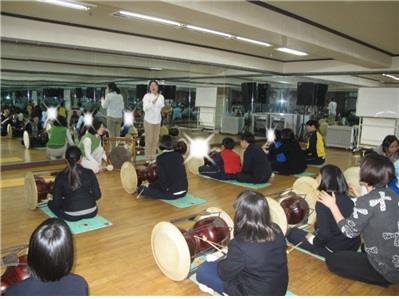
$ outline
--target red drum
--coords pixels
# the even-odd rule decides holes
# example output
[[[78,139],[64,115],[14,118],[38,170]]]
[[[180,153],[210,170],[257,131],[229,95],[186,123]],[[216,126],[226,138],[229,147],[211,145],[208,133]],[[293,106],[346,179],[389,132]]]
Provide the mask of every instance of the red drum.
[[[309,213],[309,206],[304,197],[302,197],[294,193],[288,193],[287,197],[280,199],[280,204],[284,211],[286,215],[288,224],[293,225],[300,224],[307,220]]]
[[[18,258],[18,265],[14,266],[8,266],[4,273],[2,274],[1,279],[1,295],[4,295],[5,291],[12,285],[16,283],[24,280],[30,277],[31,276],[28,268],[27,259],[27,255],[23,255]]]
[[[143,181],[147,181],[150,183],[154,182],[158,177],[157,168],[156,164],[150,164],[149,166],[144,168],[140,168],[136,169],[137,171],[137,186],[139,186],[141,185]]]
[[[30,209],[36,209],[40,202],[47,199],[49,195],[53,193],[55,176],[56,176],[56,173],[48,173],[42,176],[29,171],[25,176],[25,181],[24,185],[25,191],[25,197],[27,204]]]
[[[37,189],[38,200],[43,200],[47,198],[49,194],[52,194],[54,186],[54,181],[52,181],[46,182],[43,178],[39,176],[34,176]]]

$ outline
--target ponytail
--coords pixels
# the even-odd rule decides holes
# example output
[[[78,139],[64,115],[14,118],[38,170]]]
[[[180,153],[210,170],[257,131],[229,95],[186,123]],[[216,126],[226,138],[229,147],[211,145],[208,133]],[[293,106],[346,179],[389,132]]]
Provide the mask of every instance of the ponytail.
[[[80,149],[76,146],[72,146],[67,149],[66,153],[66,157],[67,163],[66,172],[68,180],[69,185],[70,185],[72,190],[74,191],[78,189],[81,185],[80,173],[77,167],[78,164],[80,160],[81,154],[81,153]]]

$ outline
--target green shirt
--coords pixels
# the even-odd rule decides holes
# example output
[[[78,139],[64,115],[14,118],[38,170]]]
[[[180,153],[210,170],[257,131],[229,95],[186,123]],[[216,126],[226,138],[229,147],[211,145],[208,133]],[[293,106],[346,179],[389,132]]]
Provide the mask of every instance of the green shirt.
[[[92,154],[95,150],[95,149],[99,147],[101,141],[100,137],[94,135],[88,132],[86,132],[86,134],[82,137],[80,141],[79,146],[80,149],[82,154],[85,155],[84,145],[83,142],[85,138],[89,138],[91,141],[91,152]]]
[[[65,145],[67,136],[66,137],[67,132],[67,128],[66,127],[54,126],[48,130],[48,133],[49,139],[47,143],[47,147],[56,149],[57,148],[61,148]]]

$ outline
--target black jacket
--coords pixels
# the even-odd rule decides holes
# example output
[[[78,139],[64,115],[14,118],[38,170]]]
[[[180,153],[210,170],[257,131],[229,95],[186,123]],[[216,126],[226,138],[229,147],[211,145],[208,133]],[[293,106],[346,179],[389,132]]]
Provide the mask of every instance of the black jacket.
[[[229,296],[255,295],[272,296],[285,295],[288,284],[288,273],[286,249],[287,247],[284,235],[277,227],[274,241],[258,242],[252,242],[246,241],[239,235],[229,242],[227,257],[218,264],[218,271],[220,276],[224,283],[224,290]]]
[[[271,166],[268,158],[262,148],[255,144],[250,144],[247,148],[244,153],[244,159],[242,167],[241,172],[249,174],[254,178],[256,183],[262,183],[268,181],[271,176],[272,172]]]
[[[316,204],[316,236],[314,239],[314,245],[322,247],[327,247],[333,251],[352,250],[357,250],[361,242],[360,237],[353,238],[349,238],[344,235],[339,228],[329,208],[318,202]],[[354,203],[347,195],[341,194],[336,194],[336,202],[339,209],[344,218],[348,218],[352,214],[354,207]]]
[[[281,146],[279,148],[271,147],[269,150],[270,154],[275,155],[282,153],[285,155],[287,161],[284,163],[287,163],[290,170],[291,174],[296,174],[304,172],[307,166],[305,156],[298,142],[296,141],[283,141]]]
[[[33,124],[32,122],[28,122],[25,127],[25,129],[29,134],[30,135],[32,134]],[[43,127],[40,122],[39,122],[37,126],[37,134],[40,134],[42,132],[43,128]]]
[[[186,171],[183,158],[181,153],[173,151],[165,151],[157,157],[156,161],[158,173],[158,179],[149,187],[154,187],[166,193],[172,194],[176,192],[187,191],[188,187],[188,183]]]
[[[53,198],[54,204],[64,211],[69,212],[73,212],[80,211],[92,208],[96,206],[96,201],[101,197],[101,193],[98,182],[96,176],[92,170],[84,168],[80,165],[78,165],[78,170],[80,174],[81,182],[81,187],[74,191],[72,190],[68,181],[68,176],[65,170],[57,174],[55,181],[54,187]]]

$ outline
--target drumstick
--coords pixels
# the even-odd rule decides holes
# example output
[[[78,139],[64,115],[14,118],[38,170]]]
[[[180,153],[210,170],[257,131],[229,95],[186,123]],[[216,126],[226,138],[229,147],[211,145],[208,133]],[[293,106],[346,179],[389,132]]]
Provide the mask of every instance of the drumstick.
[[[210,241],[204,238],[202,238],[198,236],[195,235],[194,237],[203,241],[209,244],[210,245],[219,252],[223,253],[224,254],[225,254],[223,250],[221,248],[223,248],[222,246],[216,243]],[[217,246],[220,246],[220,248],[219,247]]]
[[[7,118],[0,123],[3,124],[11,118],[9,117]]]
[[[144,191],[144,188],[142,188],[142,189],[139,194],[138,194],[136,198],[139,199]]]
[[[302,244],[306,241],[306,239],[300,242],[290,249],[285,252],[288,254],[292,252],[292,251],[296,249]]]

